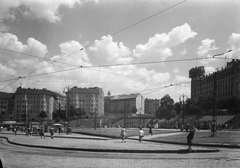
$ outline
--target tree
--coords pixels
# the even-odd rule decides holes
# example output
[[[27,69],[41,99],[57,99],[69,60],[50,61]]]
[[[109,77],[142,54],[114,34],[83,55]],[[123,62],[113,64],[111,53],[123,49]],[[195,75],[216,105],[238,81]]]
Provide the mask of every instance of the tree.
[[[133,106],[132,110],[132,114],[136,114],[137,110],[136,106]]]
[[[182,103],[178,102],[175,103],[175,108],[176,114],[180,115],[182,110]]]
[[[70,106],[69,113],[70,117],[72,117],[76,116],[76,109],[72,103]]]
[[[187,99],[186,101],[185,108],[186,114],[190,115],[194,115],[199,113],[200,109],[198,104],[197,101],[196,101],[192,99]]]
[[[161,98],[160,102],[160,106],[158,110],[156,112],[156,117],[159,118],[165,118],[169,120],[172,116],[173,118],[175,114],[175,108],[174,101],[167,93],[165,96]]]
[[[48,117],[47,116],[47,115],[46,111],[41,111],[39,115],[39,117],[43,119],[44,121],[44,118]]]

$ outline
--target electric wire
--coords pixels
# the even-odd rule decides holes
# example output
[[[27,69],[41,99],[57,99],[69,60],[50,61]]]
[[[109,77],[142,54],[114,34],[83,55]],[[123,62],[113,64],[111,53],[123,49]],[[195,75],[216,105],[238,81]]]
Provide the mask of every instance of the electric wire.
[[[124,28],[117,31],[109,35],[114,36],[119,33],[124,31],[137,25],[143,22],[156,16],[169,10],[178,6],[187,1],[188,0],[184,0],[169,7],[148,17],[137,22]],[[12,51],[12,52],[28,56],[33,57],[40,59],[41,59],[55,63],[59,63],[67,65],[69,65],[69,64],[62,62],[60,62],[58,61],[45,58],[39,57],[34,56],[30,54],[24,54],[20,52],[14,51]],[[98,40],[93,43],[83,47],[81,49],[77,50],[76,51],[66,55],[65,57],[67,57],[78,52],[84,50],[82,49],[88,48],[101,41],[103,40]],[[30,74],[31,74],[39,70],[40,69],[44,68],[48,66],[50,65],[48,65],[43,67],[42,67],[34,71],[29,73]],[[10,52],[11,50],[0,48],[2,50],[4,50]],[[59,60],[63,58],[61,56],[61,58]]]
[[[6,88],[14,83],[20,79],[15,79],[15,80],[1,89],[0,91],[4,90]]]

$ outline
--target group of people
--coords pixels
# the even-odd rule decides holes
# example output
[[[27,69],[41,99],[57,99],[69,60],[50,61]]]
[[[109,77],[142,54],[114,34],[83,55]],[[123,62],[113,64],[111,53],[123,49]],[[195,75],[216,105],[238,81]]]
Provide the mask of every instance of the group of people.
[[[126,142],[125,138],[126,140],[126,128],[124,127],[122,127],[120,137],[121,135],[122,141],[122,143],[125,143]],[[139,128],[139,142],[142,142],[144,136],[144,132],[140,126]],[[149,127],[149,136],[152,136],[153,135],[152,128],[153,127]]]
[[[190,126],[189,127],[189,131],[187,137],[188,150],[192,151],[193,150],[192,147],[194,137],[195,133],[197,130],[194,125]],[[124,127],[122,127],[121,132],[122,143],[125,143],[126,141],[126,128]],[[142,140],[143,142],[144,132],[140,126],[139,131],[139,141],[141,144]],[[149,136],[152,136],[153,135],[152,128],[153,127],[149,127]]]

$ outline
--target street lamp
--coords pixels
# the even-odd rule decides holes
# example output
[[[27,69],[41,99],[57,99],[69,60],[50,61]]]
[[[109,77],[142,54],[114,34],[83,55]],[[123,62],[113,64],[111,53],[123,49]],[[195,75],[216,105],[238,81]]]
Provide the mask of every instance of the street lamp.
[[[185,113],[184,115],[185,107],[185,101],[187,98],[187,96],[183,94],[184,95],[180,95],[179,99],[180,103],[182,101],[183,106],[182,115],[182,124],[184,124],[184,119],[185,115],[184,117]]]
[[[67,115],[69,112],[69,85],[67,88],[66,86],[63,90],[63,94],[64,92],[67,96],[67,102],[66,100],[67,105],[66,108],[67,106],[66,111],[66,115],[65,113],[66,117],[67,120],[67,117],[69,115]],[[67,89],[67,91],[64,90]]]
[[[2,110],[0,108],[0,112],[1,122],[1,127],[2,125],[3,119]]]

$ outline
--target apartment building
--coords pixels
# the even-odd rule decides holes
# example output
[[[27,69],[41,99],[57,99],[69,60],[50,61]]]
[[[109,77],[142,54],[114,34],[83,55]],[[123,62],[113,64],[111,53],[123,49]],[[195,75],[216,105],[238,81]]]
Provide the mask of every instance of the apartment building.
[[[142,95],[138,93],[136,94],[132,94],[128,95],[124,94],[122,95],[106,96],[105,99],[105,108],[107,108],[108,115],[109,115],[112,117],[124,117],[124,115],[126,115],[128,116],[132,114],[132,111],[135,106],[137,110],[136,114],[144,114],[144,99]]]
[[[69,116],[70,112],[69,110],[71,105],[73,105],[75,109],[82,108],[80,109],[84,109],[85,112],[87,117],[91,118],[94,117],[95,113],[98,116],[104,115],[104,93],[102,88],[97,87],[83,88],[79,88],[75,86],[67,91],[66,94],[67,115]]]
[[[0,118],[1,116],[0,120],[2,124],[3,121],[13,120],[14,103],[14,93],[10,93],[0,92]]]
[[[216,101],[224,100],[222,101],[224,101],[234,97],[240,97],[240,60],[236,59],[238,60],[233,59],[232,61],[227,63],[226,67],[219,69],[215,72],[211,74],[207,75],[205,75],[204,67],[198,67],[192,68],[189,72],[189,76],[192,80],[191,81],[191,98],[196,99],[200,97],[202,97],[206,98],[213,95],[215,88],[216,94]]]
[[[59,103],[61,103],[61,107],[65,107],[64,100],[64,96],[55,93],[51,91],[44,88],[45,89],[33,89],[29,88],[25,89],[26,88],[18,87],[15,93],[14,104],[14,111],[13,118],[17,121],[25,121],[27,122],[41,119],[39,116],[40,112],[44,111],[48,114],[47,115],[46,119],[52,120],[52,116],[53,112],[59,108]]]

